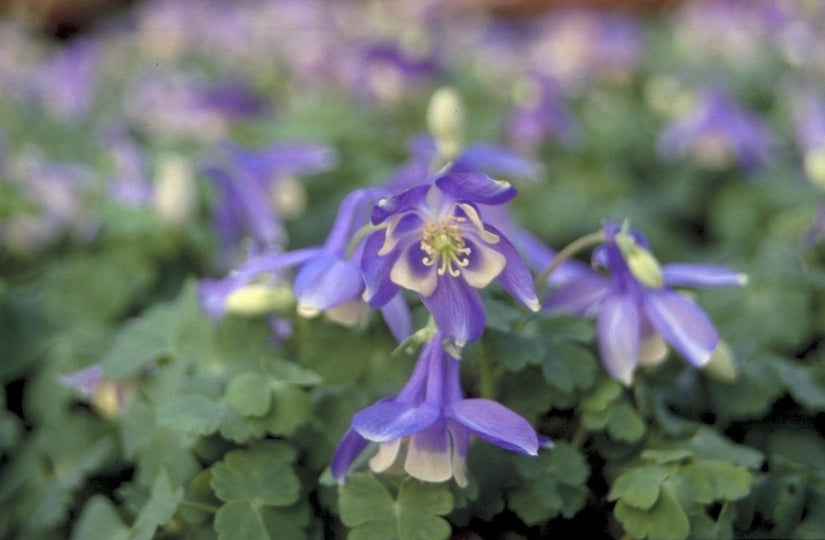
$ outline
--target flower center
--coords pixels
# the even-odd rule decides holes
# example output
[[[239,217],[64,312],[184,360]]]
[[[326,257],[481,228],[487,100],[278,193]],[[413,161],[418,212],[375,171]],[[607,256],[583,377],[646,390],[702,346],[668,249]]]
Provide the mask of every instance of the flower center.
[[[453,277],[457,277],[460,272],[457,267],[466,267],[469,263],[467,256],[471,253],[471,249],[467,247],[460,233],[459,225],[452,223],[447,223],[440,221],[431,221],[426,224],[422,232],[422,238],[419,248],[427,254],[422,260],[425,265],[432,266],[440,261],[437,272],[440,276],[446,273]]]

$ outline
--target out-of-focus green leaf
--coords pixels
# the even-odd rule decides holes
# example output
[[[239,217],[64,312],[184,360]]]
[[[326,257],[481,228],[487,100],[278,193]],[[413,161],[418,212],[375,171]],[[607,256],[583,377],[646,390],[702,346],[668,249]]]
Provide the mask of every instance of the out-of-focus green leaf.
[[[661,484],[673,471],[669,468],[657,465],[650,465],[639,468],[630,469],[619,475],[613,483],[608,496],[609,500],[621,499],[624,504],[643,510],[649,510],[659,498]]]
[[[295,458],[295,450],[286,444],[279,442],[270,442],[253,447],[248,450],[235,450],[227,453],[223,460],[212,467],[212,475],[211,484],[217,496],[225,502],[243,501],[272,506],[286,506],[296,502],[300,491],[300,483],[292,468],[292,463]]]
[[[154,537],[157,527],[166,524],[176,512],[179,504],[183,499],[183,491],[181,487],[173,488],[168,474],[165,470],[161,470],[152,483],[149,499],[140,511],[132,526],[130,540],[150,540]]]
[[[169,427],[181,433],[192,435],[208,435],[215,432],[221,424],[224,407],[221,403],[216,402],[201,394],[179,394],[159,404],[157,410],[157,421],[159,425]]]
[[[107,498],[101,495],[93,495],[86,503],[71,533],[71,540],[124,540],[129,537],[130,531],[123,521],[114,504]]]
[[[240,414],[246,416],[261,416],[269,410],[272,392],[270,382],[263,374],[252,372],[246,372],[234,377],[226,388],[225,398],[228,404]]]

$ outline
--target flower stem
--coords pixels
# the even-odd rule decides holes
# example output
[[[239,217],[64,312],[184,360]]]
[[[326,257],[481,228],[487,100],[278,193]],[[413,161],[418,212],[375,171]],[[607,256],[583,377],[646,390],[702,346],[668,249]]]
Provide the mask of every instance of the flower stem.
[[[600,230],[581,237],[573,241],[560,251],[556,255],[552,261],[548,266],[537,278],[535,282],[535,287],[537,292],[541,292],[548,279],[557,268],[564,262],[569,259],[577,253],[589,247],[597,245],[604,241],[604,233]]]
[[[354,233],[347,246],[347,255],[348,260],[352,256],[358,245],[364,238],[373,232],[386,228],[386,223],[378,225],[374,225],[368,222]]]
[[[495,399],[496,391],[496,386],[495,377],[491,363],[485,347],[482,346],[481,352],[478,357],[479,381],[479,392],[482,397],[488,399]]]

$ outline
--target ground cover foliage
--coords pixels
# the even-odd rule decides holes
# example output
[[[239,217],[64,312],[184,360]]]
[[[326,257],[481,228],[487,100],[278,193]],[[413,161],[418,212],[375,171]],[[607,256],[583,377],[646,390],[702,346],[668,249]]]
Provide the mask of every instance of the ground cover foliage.
[[[29,539],[274,538],[534,538],[590,534],[618,538],[816,538],[825,530],[825,444],[819,424],[825,407],[823,228],[825,127],[825,41],[816,31],[825,14],[816,2],[698,2],[660,13],[564,10],[524,19],[490,15],[449,3],[271,2],[150,2],[69,42],[53,44],[17,22],[3,21],[0,37],[0,462],[0,537]],[[518,193],[508,205],[513,222],[556,251],[614,221],[644,233],[656,260],[726,266],[749,277],[741,287],[691,289],[688,296],[705,311],[721,337],[711,361],[697,368],[672,349],[654,364],[637,366],[629,384],[604,367],[594,316],[528,310],[495,281],[480,291],[487,317],[481,338],[447,351],[458,356],[465,396],[495,400],[527,420],[545,443],[534,457],[474,440],[467,456],[467,481],[428,482],[402,472],[374,473],[366,464],[375,444],[355,460],[344,481],[334,478],[329,463],[356,412],[397,393],[409,378],[425,340],[399,341],[377,310],[364,307],[349,321],[296,308],[296,268],[278,268],[217,307],[204,301],[203,284],[233,276],[250,251],[276,248],[287,253],[324,243],[342,201],[353,190],[381,185],[416,166],[414,137],[440,130],[426,119],[430,97],[447,85],[461,98],[461,150],[480,143],[505,147],[509,161],[478,165],[502,169]],[[414,330],[427,327],[428,309],[407,290]],[[256,174],[267,176],[263,195],[246,192]],[[589,267],[594,244],[570,257]]]

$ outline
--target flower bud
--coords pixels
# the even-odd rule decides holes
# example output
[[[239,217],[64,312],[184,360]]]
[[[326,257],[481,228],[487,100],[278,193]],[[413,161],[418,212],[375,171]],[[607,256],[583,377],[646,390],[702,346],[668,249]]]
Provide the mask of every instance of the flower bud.
[[[804,158],[804,168],[806,173],[809,178],[817,187],[825,189],[825,145],[820,146],[820,147],[812,149],[805,153]]]
[[[633,276],[642,284],[652,288],[662,288],[664,284],[661,267],[655,257],[646,249],[636,243],[632,236],[624,233],[619,233],[616,237],[616,242]]]
[[[261,283],[254,283],[238,288],[226,297],[226,310],[233,313],[251,316],[257,316],[276,311],[281,311],[287,309],[292,305],[294,298],[290,288],[285,286],[272,287]]]
[[[429,102],[427,112],[427,126],[435,141],[439,153],[443,159],[450,160],[459,154],[463,145],[463,109],[459,94],[451,87],[442,87],[434,92]]]
[[[156,187],[154,201],[154,207],[163,221],[172,226],[181,226],[190,218],[194,211],[196,195],[195,190],[194,174],[191,163],[183,157],[177,156],[167,156],[160,162],[156,182]]]

